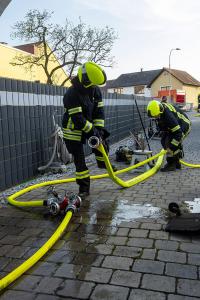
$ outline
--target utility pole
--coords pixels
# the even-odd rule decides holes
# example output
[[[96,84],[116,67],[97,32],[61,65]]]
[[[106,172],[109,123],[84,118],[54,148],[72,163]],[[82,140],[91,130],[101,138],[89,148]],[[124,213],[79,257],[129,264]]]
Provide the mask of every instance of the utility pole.
[[[172,83],[170,69],[171,71],[171,57],[172,51],[177,50],[182,50],[179,48],[173,48],[170,50],[169,59],[169,100],[171,103],[171,97]]]

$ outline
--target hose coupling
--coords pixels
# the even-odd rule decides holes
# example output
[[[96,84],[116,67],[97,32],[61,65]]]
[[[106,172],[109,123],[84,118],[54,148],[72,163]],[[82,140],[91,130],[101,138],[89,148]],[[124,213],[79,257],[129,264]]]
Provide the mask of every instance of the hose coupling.
[[[98,148],[98,147],[100,144],[101,143],[101,139],[96,136],[91,136],[88,140],[88,145],[92,148]]]
[[[68,205],[65,210],[66,214],[68,211],[72,211],[74,213],[80,208],[81,204],[81,198],[76,194],[71,194],[69,197],[69,201]]]
[[[58,215],[60,211],[60,205],[56,202],[54,201],[50,204],[49,209],[50,213],[53,215]]]

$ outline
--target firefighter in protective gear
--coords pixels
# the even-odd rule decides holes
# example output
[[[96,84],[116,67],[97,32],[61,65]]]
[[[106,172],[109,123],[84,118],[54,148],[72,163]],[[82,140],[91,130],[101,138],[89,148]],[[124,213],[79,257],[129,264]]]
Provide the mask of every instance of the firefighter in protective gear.
[[[99,65],[93,62],[87,62],[79,67],[77,76],[72,79],[72,86],[68,88],[63,100],[65,112],[63,116],[62,126],[63,128],[63,135],[67,149],[73,156],[76,169],[76,181],[79,186],[79,195],[83,198],[89,195],[90,187],[90,176],[89,171],[86,165],[83,145],[90,136],[96,136],[104,140],[110,135],[104,127],[104,120],[105,118],[101,91],[100,90],[99,85],[103,85],[106,81],[106,75]],[[106,168],[102,155],[98,150],[94,149],[98,166]]]
[[[161,103],[157,100],[153,100],[149,102],[147,108],[147,112],[148,116],[157,120],[159,128],[162,133],[161,142],[163,148],[167,150],[167,158],[166,156],[167,164],[160,170],[164,172],[170,171],[174,171],[177,169],[181,169],[181,165],[179,159],[183,157],[183,151],[182,142],[184,138],[188,135],[191,129],[191,123],[187,115],[183,111],[176,107],[176,109],[172,104],[166,103]]]

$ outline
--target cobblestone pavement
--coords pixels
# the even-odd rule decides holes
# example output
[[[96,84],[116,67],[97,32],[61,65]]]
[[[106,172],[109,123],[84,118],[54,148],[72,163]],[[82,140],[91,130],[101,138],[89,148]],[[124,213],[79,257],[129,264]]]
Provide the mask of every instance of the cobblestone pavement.
[[[87,299],[96,300],[100,299],[139,300],[191,300],[200,299],[200,235],[190,235],[170,234],[164,231],[164,227],[167,221],[167,207],[170,202],[175,201],[182,205],[186,201],[191,201],[195,198],[200,198],[200,170],[183,167],[181,171],[166,173],[159,172],[148,180],[130,188],[124,189],[116,185],[109,179],[94,180],[91,185],[91,195],[83,204],[79,212],[73,218],[64,235],[39,262],[19,279],[12,284],[0,295],[1,299],[30,300]],[[2,278],[33,254],[51,235],[60,223],[63,217],[53,217],[46,214],[47,210],[43,208],[18,208],[2,204],[0,208],[0,274]],[[185,160],[189,162],[200,162],[200,132],[200,118],[195,118],[190,115],[193,120],[193,129],[185,144]],[[22,196],[21,199],[46,199],[46,188],[42,188]],[[61,193],[66,189],[76,192],[77,187],[75,183],[60,185],[55,188]],[[155,140],[151,143],[155,151],[160,148],[160,142]],[[136,173],[128,173],[120,177],[124,179],[132,178]],[[92,173],[98,175],[99,171],[95,166],[91,166]]]

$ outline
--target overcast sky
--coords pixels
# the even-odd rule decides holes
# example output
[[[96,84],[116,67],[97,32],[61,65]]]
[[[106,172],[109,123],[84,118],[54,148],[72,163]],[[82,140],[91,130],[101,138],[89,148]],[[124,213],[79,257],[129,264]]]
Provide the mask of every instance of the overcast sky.
[[[32,1],[18,0],[12,0],[9,5],[0,18],[0,41],[7,42],[11,45],[19,44],[19,41],[11,40],[10,35],[12,31],[12,25],[17,21],[22,20],[29,9],[47,9],[54,12],[54,19],[55,23],[63,24],[66,17],[76,24],[80,15],[83,22],[89,25],[101,28],[107,25],[114,28],[118,34],[118,38],[113,49],[113,53],[116,63],[114,67],[105,69],[109,79],[117,78],[120,74],[140,71],[140,69],[147,70],[159,69],[163,67],[168,67],[170,49],[178,47],[182,51],[173,51],[171,57],[171,68],[187,71],[200,82],[200,0],[169,0],[165,1],[161,0],[56,0],[36,0]]]

